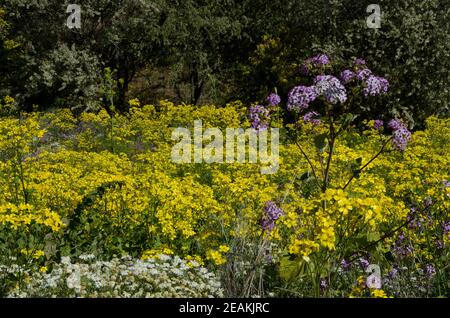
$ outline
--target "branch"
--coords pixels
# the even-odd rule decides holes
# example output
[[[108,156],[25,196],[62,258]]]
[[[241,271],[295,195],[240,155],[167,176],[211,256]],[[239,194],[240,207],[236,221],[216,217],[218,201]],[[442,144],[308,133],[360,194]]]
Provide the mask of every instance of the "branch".
[[[370,164],[377,158],[380,156],[389,142],[390,140],[391,142],[392,137],[386,141],[378,153],[362,167],[360,169],[356,170],[358,172],[356,173],[354,172],[350,179],[348,181],[342,189],[345,190],[349,185],[356,175],[360,173]]]
[[[315,170],[315,169],[312,163],[306,153],[305,153],[300,145],[296,139],[295,138],[295,143],[307,161],[312,170],[313,175],[318,184],[319,183],[318,180]]]

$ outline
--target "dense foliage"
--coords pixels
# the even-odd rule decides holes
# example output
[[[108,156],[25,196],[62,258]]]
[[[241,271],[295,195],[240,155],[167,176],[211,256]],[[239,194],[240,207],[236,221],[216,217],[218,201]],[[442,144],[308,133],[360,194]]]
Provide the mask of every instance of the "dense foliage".
[[[285,130],[280,151],[280,170],[274,175],[261,175],[257,164],[199,164],[177,165],[170,161],[172,127],[192,127],[194,120],[201,118],[206,127],[248,127],[246,108],[239,101],[221,109],[210,105],[198,107],[163,102],[157,111],[153,105],[140,106],[138,100],[132,100],[130,113],[109,115],[105,110],[75,118],[69,109],[46,113],[22,114],[21,118],[6,117],[0,120],[0,183],[1,263],[24,267],[29,271],[10,272],[2,276],[4,293],[12,293],[18,282],[37,279],[26,293],[39,288],[40,278],[33,271],[61,271],[57,264],[62,257],[75,257],[88,253],[105,260],[124,255],[145,259],[174,254],[212,269],[221,276],[225,296],[275,295],[288,296],[308,295],[361,296],[367,291],[360,277],[368,263],[381,265],[385,292],[392,296],[448,295],[449,213],[448,153],[450,141],[450,122],[432,117],[427,119],[427,130],[414,133],[404,152],[396,150],[395,144],[387,143],[384,152],[354,179],[354,171],[370,160],[381,148],[384,138],[370,121],[364,133],[355,128],[343,131],[334,145],[333,162],[329,171],[329,185],[325,191],[315,191],[317,181],[298,145],[314,160],[313,165],[318,173],[328,151],[315,136],[326,132],[326,126],[304,121],[297,143],[288,138],[289,129]],[[274,221],[268,228],[265,213]],[[323,200],[327,201],[326,210],[322,209]],[[343,187],[352,178],[351,186]]]
[[[347,0],[284,0],[80,0],[81,28],[68,28],[68,1],[1,0],[0,7],[0,297],[304,297],[448,297],[450,293],[450,90],[450,8],[445,0],[377,1],[381,9],[380,28],[367,27],[369,1]],[[253,162],[252,136],[260,148],[270,133],[270,149],[280,157],[273,174],[266,174],[269,156],[258,150],[259,163]],[[194,161],[182,164],[173,158],[177,143],[174,131],[195,135],[186,152]],[[235,142],[237,138],[237,163],[215,147],[223,142],[235,153]],[[207,136],[203,144],[195,136],[199,131]]]
[[[14,96],[26,110],[31,110],[34,104],[42,108],[57,107],[70,107],[82,110],[101,108],[100,99],[105,99],[102,77],[103,69],[110,68],[114,73],[117,107],[122,110],[128,108],[126,97],[128,90],[145,102],[156,102],[160,99],[169,98],[180,103],[223,103],[238,99],[249,102],[259,99],[276,85],[281,93],[286,93],[292,85],[298,84],[298,66],[305,57],[317,52],[330,54],[341,62],[359,56],[365,58],[376,72],[386,77],[392,84],[391,97],[387,102],[373,101],[376,107],[367,117],[371,118],[380,113],[392,116],[400,115],[420,127],[429,115],[448,116],[450,100],[448,87],[450,60],[449,8],[445,0],[430,0],[378,1],[382,11],[381,29],[367,29],[366,20],[369,15],[365,10],[371,1],[343,0],[326,1],[322,0],[268,2],[263,0],[239,1],[230,0],[198,1],[151,0],[78,1],[82,8],[82,29],[70,29],[65,26],[67,1],[50,0],[46,1],[4,0],[1,5],[0,22],[0,40],[4,41],[7,30],[14,38],[9,40],[9,50],[7,59],[3,48],[0,52],[0,94]]]

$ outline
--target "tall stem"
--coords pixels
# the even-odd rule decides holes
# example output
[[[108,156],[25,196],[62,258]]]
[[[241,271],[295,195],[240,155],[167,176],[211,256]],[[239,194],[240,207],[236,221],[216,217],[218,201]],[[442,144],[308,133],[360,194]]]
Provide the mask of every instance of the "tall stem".
[[[379,152],[370,160],[363,166],[359,169],[357,170],[359,174],[360,173],[366,168],[377,158],[381,155],[385,148],[392,138],[392,137],[385,142]],[[353,174],[343,188],[344,191],[349,185],[356,175],[354,172]]]

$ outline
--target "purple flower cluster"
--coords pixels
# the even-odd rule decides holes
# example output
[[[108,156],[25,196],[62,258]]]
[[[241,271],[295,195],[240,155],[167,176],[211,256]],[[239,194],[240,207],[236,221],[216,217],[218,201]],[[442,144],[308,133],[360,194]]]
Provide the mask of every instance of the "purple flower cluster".
[[[446,224],[445,222],[443,228],[444,234],[445,235],[450,239],[450,222],[447,222]]]
[[[321,115],[314,111],[310,112],[309,112],[303,116],[303,121],[306,122],[312,123],[314,125],[319,125],[321,124],[321,120],[316,118],[314,118],[319,116]]]
[[[338,102],[343,103],[347,100],[347,93],[345,88],[340,81],[336,77],[329,75],[320,75],[315,78],[314,83],[316,90],[317,94],[324,96],[325,100],[333,104],[337,104]]]
[[[398,274],[398,272],[399,272],[397,267],[393,267],[391,271],[388,274],[388,275],[390,279],[394,279]]]
[[[392,142],[394,147],[400,151],[404,151],[406,148],[408,142],[411,138],[411,133],[401,121],[396,119],[392,119],[388,124],[388,127],[392,129],[393,131],[393,138]]]
[[[392,129],[393,131],[398,130],[404,127],[404,125],[400,120],[396,119],[392,119],[390,122],[389,120],[388,127]]]
[[[256,129],[254,130],[262,131],[268,128],[268,121],[270,117],[270,113],[268,109],[263,106],[259,105],[254,105],[256,106],[251,106],[250,109],[249,119],[251,123],[252,128]]]
[[[409,214],[407,217],[407,221],[409,221],[408,227],[411,229],[422,229],[423,225],[423,223],[426,221],[421,217],[413,214]]]
[[[261,222],[263,230],[271,232],[274,229],[275,221],[279,219],[284,213],[285,212],[272,201],[268,201],[265,205],[264,210],[264,215]]]
[[[307,59],[303,65],[301,67],[301,72],[306,75],[309,74],[310,70],[315,68],[317,67],[321,67],[329,64],[330,60],[328,56],[324,54],[320,54],[318,55]]]
[[[348,260],[343,259],[340,264],[341,264],[341,268],[345,271],[347,271],[351,269],[352,265],[352,263],[347,261]]]
[[[413,250],[411,246],[409,245],[404,244],[405,238],[404,234],[402,233],[401,233],[395,243],[393,250],[396,256],[402,258],[406,257],[413,253]]]
[[[346,84],[350,82],[356,78],[356,74],[353,71],[349,70],[344,70],[341,74],[340,76],[341,80],[344,84]]]
[[[361,258],[359,259],[361,266],[362,266],[364,270],[370,265],[370,263],[367,259],[363,258]]]
[[[277,106],[281,101],[281,99],[279,95],[275,93],[271,93],[266,99],[269,105],[273,106]]]
[[[310,103],[314,101],[317,97],[317,93],[315,87],[309,86],[311,87],[303,86],[297,86],[290,91],[288,95],[288,102],[287,107],[289,110],[293,110],[299,112],[303,111],[308,108]]]
[[[321,279],[320,282],[320,288],[322,291],[327,289],[329,287],[327,281],[325,279]]]
[[[365,84],[366,86],[363,90],[363,94],[365,97],[372,96],[376,96],[387,93],[389,88],[389,82],[384,78],[376,76],[371,75],[365,80]]]
[[[316,66],[321,66],[329,64],[330,61],[328,56],[324,54],[320,54],[316,56],[315,56],[310,59],[311,63]]]
[[[367,79],[371,76],[372,76],[372,71],[370,69],[366,68],[357,71],[356,75],[357,79],[361,81],[365,81]]]
[[[364,66],[366,65],[366,61],[365,60],[361,58],[357,58],[354,63],[355,66]]]
[[[385,123],[381,120],[375,120],[374,123],[374,128],[377,130],[381,130],[383,128],[384,124]]]
[[[450,187],[450,181],[446,180],[443,180],[443,184],[445,188],[446,188]]]
[[[428,278],[432,278],[436,273],[436,271],[435,267],[431,264],[427,264],[425,267],[425,273]]]

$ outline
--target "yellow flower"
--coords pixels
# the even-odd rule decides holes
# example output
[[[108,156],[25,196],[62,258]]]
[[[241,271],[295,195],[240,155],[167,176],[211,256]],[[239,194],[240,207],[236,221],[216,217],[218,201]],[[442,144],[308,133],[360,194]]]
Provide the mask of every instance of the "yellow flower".
[[[388,298],[388,297],[384,291],[380,289],[375,289],[371,290],[371,296],[374,298]]]
[[[40,267],[39,271],[42,273],[46,273],[48,270],[47,266],[43,266],[41,267]]]

